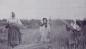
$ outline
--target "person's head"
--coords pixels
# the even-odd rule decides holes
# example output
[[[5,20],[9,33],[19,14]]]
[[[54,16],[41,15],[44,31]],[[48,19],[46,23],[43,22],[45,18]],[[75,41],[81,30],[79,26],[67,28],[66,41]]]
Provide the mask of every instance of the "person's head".
[[[43,26],[47,27],[47,18],[43,18],[42,20],[43,22]]]
[[[15,18],[15,13],[13,12],[11,12],[11,18]]]
[[[43,18],[42,20],[44,21],[42,22],[46,24],[47,22],[47,18]]]

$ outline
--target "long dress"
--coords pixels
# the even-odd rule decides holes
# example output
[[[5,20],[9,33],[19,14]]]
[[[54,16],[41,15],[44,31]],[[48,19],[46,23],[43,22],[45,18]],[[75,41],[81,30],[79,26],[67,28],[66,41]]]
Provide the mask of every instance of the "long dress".
[[[9,46],[13,46],[12,47],[19,45],[21,40],[21,34],[19,28],[17,26],[10,24],[8,30],[8,42]]]
[[[43,26],[40,27],[41,37],[41,41],[44,42],[49,42],[49,37],[48,39],[50,31],[50,26],[48,25],[47,27]]]
[[[20,28],[18,27],[20,23],[20,22],[15,19],[9,19],[11,20],[7,22],[9,22],[7,26],[8,30],[8,45],[12,47],[14,47],[20,44],[21,40],[21,35]]]

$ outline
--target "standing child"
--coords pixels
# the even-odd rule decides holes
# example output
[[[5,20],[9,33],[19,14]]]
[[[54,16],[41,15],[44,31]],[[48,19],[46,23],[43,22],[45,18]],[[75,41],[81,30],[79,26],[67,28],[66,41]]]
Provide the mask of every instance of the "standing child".
[[[42,21],[41,28],[40,26],[41,36],[41,41],[44,42],[49,42],[48,33],[49,35],[50,29],[50,28],[47,18],[43,18]]]

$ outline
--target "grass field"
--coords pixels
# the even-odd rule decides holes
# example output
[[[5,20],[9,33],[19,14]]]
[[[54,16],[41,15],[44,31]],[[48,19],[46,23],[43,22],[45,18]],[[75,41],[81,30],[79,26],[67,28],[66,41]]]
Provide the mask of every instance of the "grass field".
[[[40,35],[41,31],[40,33],[38,26],[37,28],[35,28],[21,29],[22,37],[22,43],[14,48],[12,49],[48,49],[49,47],[53,47],[50,49],[63,49],[63,48],[65,45],[65,40],[66,42],[68,37],[69,39],[69,35],[70,33],[66,31],[66,29],[64,24],[61,20],[59,21],[53,21],[51,26],[51,30],[49,35],[50,37],[51,43],[47,43],[43,44],[43,43],[37,41],[40,39]],[[7,47],[4,47],[4,49],[7,49]],[[2,45],[1,46],[2,48]],[[1,48],[0,47],[0,49],[1,49]]]
[[[62,49],[65,45],[64,46],[65,42],[66,40],[67,42],[67,38],[68,38],[70,33],[67,32],[64,24],[61,20],[60,23],[58,20],[57,22],[53,22],[51,26],[51,31],[49,35],[50,35],[50,39],[52,43],[49,43],[43,44],[40,42],[41,43],[36,43],[38,40],[40,36],[39,28],[33,29],[27,29],[21,30],[22,34],[22,44],[14,48],[15,49],[48,49],[49,44],[51,48],[52,47],[51,49]]]

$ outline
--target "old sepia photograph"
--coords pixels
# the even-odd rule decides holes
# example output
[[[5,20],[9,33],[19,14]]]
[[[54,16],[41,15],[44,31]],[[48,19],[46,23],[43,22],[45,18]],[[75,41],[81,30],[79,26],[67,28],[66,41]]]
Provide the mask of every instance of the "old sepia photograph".
[[[0,0],[0,49],[86,49],[86,0]]]

